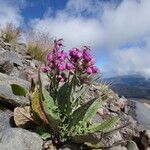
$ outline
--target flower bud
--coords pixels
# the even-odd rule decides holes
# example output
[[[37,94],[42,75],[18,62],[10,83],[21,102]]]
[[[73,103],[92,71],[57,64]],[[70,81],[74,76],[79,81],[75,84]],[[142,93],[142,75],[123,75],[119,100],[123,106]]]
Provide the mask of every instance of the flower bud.
[[[53,56],[51,52],[49,52],[47,56],[47,60],[50,62],[52,62],[53,58]]]
[[[58,64],[57,67],[58,71],[64,71],[66,68],[65,64],[61,63],[63,64]]]
[[[93,72],[91,67],[88,67],[86,70],[87,75],[88,74],[92,74]]]
[[[83,59],[86,61],[91,61],[92,59],[92,57],[89,51],[89,50],[84,49],[83,52]]]
[[[42,72],[45,73],[50,73],[50,68],[46,66],[45,67],[41,67]]]

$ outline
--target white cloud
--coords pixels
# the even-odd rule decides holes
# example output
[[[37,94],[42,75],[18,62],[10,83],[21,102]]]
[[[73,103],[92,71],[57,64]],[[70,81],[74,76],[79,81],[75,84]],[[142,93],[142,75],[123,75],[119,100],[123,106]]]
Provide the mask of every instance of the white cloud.
[[[70,48],[74,46],[88,45],[97,50],[94,53],[100,63],[100,54],[104,53],[110,57],[107,65],[106,63],[106,70],[104,67],[104,72],[108,72],[115,75],[137,73],[143,74],[150,77],[150,60],[149,62],[150,54],[150,46],[149,42],[150,36],[150,0],[124,0],[119,3],[106,2],[98,0],[69,0],[65,8],[56,12],[53,12],[53,9],[49,8],[42,19],[34,19],[30,21],[31,27],[36,30],[48,31],[52,37],[57,38],[63,38],[65,41],[66,48]],[[19,26],[23,21],[23,16],[21,16],[21,9],[25,4],[25,0],[0,0],[0,24],[4,25],[6,23],[12,21],[15,25]],[[123,45],[125,45],[128,43],[135,44],[142,40],[140,39],[145,40],[146,46],[141,48],[140,45],[133,46],[129,48],[119,48]],[[90,17],[85,17],[86,14]]]
[[[112,65],[108,65],[104,66],[108,69],[104,70],[112,73],[110,74],[113,76],[117,75],[134,74],[139,74],[143,75],[148,78],[150,77],[150,59],[150,46],[148,45],[146,45],[146,46],[142,48],[137,47],[125,48],[121,50],[117,49],[119,50],[113,51],[115,52],[111,54],[111,58],[108,63]]]
[[[6,22],[7,23],[13,22],[14,25],[19,26],[23,21],[23,19],[21,15],[20,14],[20,9],[24,4],[25,6],[25,1],[23,0],[18,0],[20,1],[14,0],[0,0],[0,24],[2,27],[5,26]]]
[[[34,29],[39,30],[49,31],[52,37],[64,38],[67,48],[69,47],[83,45],[89,45],[93,48],[98,50],[94,53],[98,61],[101,53],[107,53],[110,57],[109,63],[111,63],[106,65],[110,70],[104,68],[104,72],[108,71],[115,75],[124,74],[135,73],[139,73],[150,76],[150,46],[148,46],[148,41],[144,41],[147,43],[147,47],[140,48],[136,44],[136,47],[129,48],[123,49],[119,49],[119,47],[128,43],[136,43],[143,39],[150,38],[150,16],[149,18],[150,10],[150,0],[143,0],[139,1],[135,0],[124,0],[119,4],[115,3],[104,3],[97,0],[93,2],[92,0],[69,0],[65,9],[60,11],[56,12],[55,16],[48,15],[42,19],[31,20],[31,24]],[[87,18],[84,15],[86,14],[91,16]],[[112,64],[115,67],[111,67]],[[103,51],[106,50],[106,52]]]

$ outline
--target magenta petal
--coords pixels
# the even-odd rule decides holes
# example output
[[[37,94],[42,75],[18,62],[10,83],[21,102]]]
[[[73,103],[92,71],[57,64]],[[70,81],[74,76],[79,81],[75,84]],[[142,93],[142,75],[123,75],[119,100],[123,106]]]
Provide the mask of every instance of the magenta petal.
[[[50,73],[50,68],[46,66],[45,67],[41,67],[42,72],[45,73]]]
[[[92,68],[90,67],[89,66],[86,70],[87,75],[88,74],[92,74]]]

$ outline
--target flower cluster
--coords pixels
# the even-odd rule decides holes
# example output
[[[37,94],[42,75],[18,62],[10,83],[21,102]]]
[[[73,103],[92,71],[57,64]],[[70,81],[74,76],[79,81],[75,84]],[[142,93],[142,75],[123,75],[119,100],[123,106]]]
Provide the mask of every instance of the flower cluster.
[[[42,71],[49,74],[55,74],[57,78],[58,81],[64,81],[65,79],[64,73],[62,72],[69,71],[69,73],[75,73],[79,75],[83,74],[87,74],[89,75],[94,73],[98,73],[98,69],[95,65],[95,61],[90,52],[90,50],[88,47],[84,47],[80,50],[77,48],[72,48],[67,54],[65,51],[61,50],[62,44],[62,39],[60,39],[54,41],[54,47],[53,51],[48,53],[47,57],[48,63],[48,65],[42,68]]]

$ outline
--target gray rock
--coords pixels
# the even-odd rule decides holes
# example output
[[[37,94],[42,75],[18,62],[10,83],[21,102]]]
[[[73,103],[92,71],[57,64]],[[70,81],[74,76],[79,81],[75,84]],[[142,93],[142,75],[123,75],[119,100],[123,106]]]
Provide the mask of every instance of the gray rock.
[[[12,71],[14,67],[14,66],[11,62],[7,60],[1,59],[0,62],[0,72],[5,73],[9,75]]]
[[[61,148],[57,149],[59,150],[79,150],[80,148],[80,147],[74,144],[70,143],[68,144],[63,145]]]
[[[127,148],[120,145],[119,146],[115,146],[108,149],[109,150],[127,150]]]
[[[110,145],[111,145],[115,143],[120,142],[122,140],[122,136],[118,130],[117,132],[116,132],[111,135],[110,135],[109,139],[110,137],[109,144]]]
[[[130,150],[139,150],[139,147],[138,149],[137,144],[133,141],[129,141],[127,145],[127,149]]]
[[[22,61],[17,54],[17,53],[11,51],[7,51],[3,53],[0,55],[0,58],[2,58],[9,61],[14,64],[17,65],[22,66],[22,64],[23,66]]]
[[[24,105],[29,103],[29,101],[27,97],[22,96],[18,96],[14,95],[11,89],[11,85],[10,87],[11,84],[16,84],[20,85],[26,89],[28,92],[30,88],[30,83],[27,81],[17,78],[12,77],[4,74],[0,73],[0,100],[5,101],[6,101],[15,105]]]
[[[145,148],[146,148],[150,147],[150,130],[146,130],[142,132],[144,133],[141,134],[141,140]]]
[[[129,106],[130,104],[130,108],[129,113],[139,124],[143,126],[143,129],[150,129],[150,118],[148,114],[150,114],[150,108],[143,104],[139,102],[135,101],[130,101]]]
[[[104,121],[101,116],[97,113],[93,118],[92,121],[93,125],[95,123],[99,123]]]
[[[7,129],[2,132],[1,131],[0,138],[0,149],[3,150],[42,150],[42,146],[43,142],[41,138],[35,133],[33,133],[24,129],[18,128],[10,128],[8,129]]]
[[[111,103],[109,107],[110,110],[114,112],[116,112],[120,111],[120,107],[115,105]]]
[[[19,43],[18,42],[19,48],[24,49],[27,47],[26,43],[20,42]]]
[[[10,120],[10,119],[13,115],[13,112],[9,111],[10,110],[4,111],[0,110],[0,132],[1,132],[6,129],[11,127]]]

